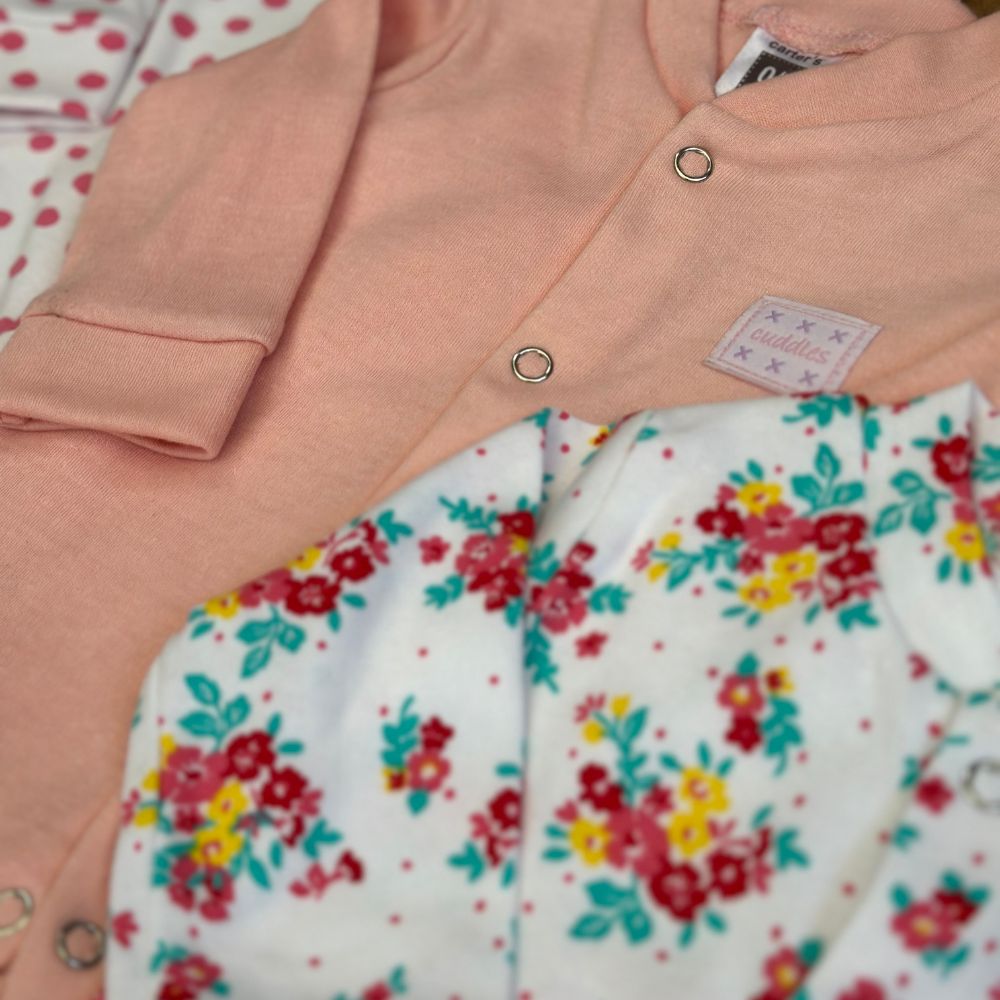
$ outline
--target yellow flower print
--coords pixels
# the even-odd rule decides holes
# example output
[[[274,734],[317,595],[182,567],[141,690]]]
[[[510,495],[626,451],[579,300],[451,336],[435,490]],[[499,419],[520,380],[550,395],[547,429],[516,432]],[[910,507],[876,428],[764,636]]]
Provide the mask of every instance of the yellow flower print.
[[[795,688],[791,678],[791,674],[788,668],[784,666],[780,666],[768,670],[765,674],[765,681],[768,692],[774,695],[782,695],[794,692]]]
[[[604,737],[604,729],[597,719],[589,718],[582,728],[582,736],[587,742],[594,743],[598,742]]]
[[[790,583],[808,579],[815,574],[817,567],[817,557],[815,553],[809,552],[791,552],[777,556],[772,565],[773,571],[779,578]]]
[[[626,694],[622,694],[611,699],[610,704],[610,710],[613,717],[619,719],[623,717],[628,713],[631,701],[630,696]]]
[[[611,838],[611,833],[606,827],[583,818],[578,818],[568,830],[568,839],[571,846],[580,856],[584,863],[593,866],[600,864],[605,858],[607,845]]]
[[[756,481],[747,483],[737,491],[737,498],[744,506],[750,514],[758,515],[762,514],[768,509],[780,503],[782,495],[782,487],[778,484]]]
[[[382,770],[384,786],[385,791],[398,791],[406,787],[406,771],[392,768],[385,766]]]
[[[664,576],[669,571],[669,564],[664,562],[656,562],[647,569],[647,577],[651,582],[655,582]]]
[[[611,432],[611,427],[608,425],[604,425],[600,427],[595,435],[589,439],[589,444],[594,447],[597,447],[603,444],[608,438]]]
[[[213,821],[221,827],[231,828],[250,804],[250,801],[239,782],[234,779],[225,783],[214,796],[207,809],[208,818]]]
[[[769,612],[780,606],[790,603],[793,599],[793,594],[790,588],[788,580],[780,577],[768,579],[761,575],[755,575],[744,586],[739,589],[739,595],[743,601],[762,612]]]
[[[673,531],[662,536],[659,541],[659,548],[664,549],[678,549],[682,541],[682,536],[679,532]]]
[[[204,604],[204,609],[207,615],[214,617],[231,618],[239,611],[240,603],[238,594],[235,591],[212,599]]]
[[[648,578],[651,582],[655,582],[664,576],[670,569],[670,560],[663,560],[661,556],[658,561],[649,566],[646,572]],[[658,541],[658,550],[673,550],[679,548],[682,542],[682,537],[679,532],[674,531],[664,534]]]
[[[152,826],[156,824],[158,817],[158,808],[154,805],[147,805],[139,808],[136,812],[133,819],[133,824],[138,827],[143,827]]]
[[[323,551],[319,547],[311,546],[286,565],[288,569],[296,569],[304,571],[312,569],[317,563],[321,557]]]
[[[226,827],[214,826],[195,832],[195,846],[191,854],[192,859],[199,864],[217,867],[223,867],[242,850],[244,839],[242,834],[236,833]]]
[[[677,848],[684,857],[691,857],[709,845],[712,840],[712,836],[707,817],[703,812],[691,812],[689,813],[675,813],[667,828],[667,835],[671,844]]]
[[[513,536],[510,548],[513,553],[525,554],[529,553],[532,544],[530,540],[522,536]]]
[[[976,523],[959,521],[948,531],[945,537],[946,542],[956,556],[965,563],[976,563],[982,561],[986,555],[986,546],[980,526]]]
[[[678,791],[680,798],[691,805],[697,812],[720,812],[730,808],[726,792],[726,784],[724,780],[700,768],[687,768],[683,771]]]
[[[141,788],[147,791],[155,793],[159,791],[160,777],[160,770],[154,769],[148,772],[141,783]]]

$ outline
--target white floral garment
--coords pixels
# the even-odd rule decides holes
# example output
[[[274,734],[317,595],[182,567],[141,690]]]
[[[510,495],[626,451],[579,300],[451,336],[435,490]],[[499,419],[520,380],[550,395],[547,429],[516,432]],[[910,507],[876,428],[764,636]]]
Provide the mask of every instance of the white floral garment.
[[[613,428],[595,428],[550,411],[512,427],[443,465],[281,569],[198,608],[155,663],[144,688],[129,749],[122,831],[114,868],[107,1000],[294,997],[298,1000],[616,1000],[675,996],[709,1000],[999,1000],[1000,980],[1000,596],[990,570],[1000,528],[1000,416],[968,385],[892,409],[837,395],[644,412]]]

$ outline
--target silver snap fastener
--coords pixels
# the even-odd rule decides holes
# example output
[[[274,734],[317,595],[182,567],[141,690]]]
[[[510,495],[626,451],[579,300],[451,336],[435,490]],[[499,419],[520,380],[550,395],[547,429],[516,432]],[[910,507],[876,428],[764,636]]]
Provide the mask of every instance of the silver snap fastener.
[[[105,952],[106,936],[104,929],[91,921],[83,920],[73,920],[64,924],[57,935],[56,942],[56,951],[58,956],[67,967],[76,970],[87,970],[95,967],[102,961]],[[73,936],[86,938],[90,943],[90,953],[81,955],[71,951],[71,940]]]
[[[679,177],[686,181],[693,183],[705,182],[712,173],[714,166],[713,160],[708,151],[700,147],[689,146],[678,150],[674,157],[674,168]],[[691,174],[685,171],[682,165],[682,159],[688,154],[696,155],[703,158],[705,165],[704,172],[700,174]]]
[[[32,894],[26,889],[14,887],[0,889],[0,905],[10,898],[19,904],[20,911],[14,919],[4,924],[0,924],[0,939],[17,934],[25,928],[30,921],[34,908],[34,902]]]
[[[995,814],[1000,814],[1000,759],[990,759],[982,758],[970,765],[963,781],[963,790],[974,805],[980,810]],[[993,786],[988,792],[983,786],[992,779]]]
[[[521,381],[531,383],[539,383],[548,379],[552,373],[554,365],[551,355],[543,349],[536,347],[526,347],[516,352],[513,356],[511,364],[515,376]],[[544,371],[536,375],[525,374],[521,367],[523,359],[530,357],[538,357],[545,363]]]

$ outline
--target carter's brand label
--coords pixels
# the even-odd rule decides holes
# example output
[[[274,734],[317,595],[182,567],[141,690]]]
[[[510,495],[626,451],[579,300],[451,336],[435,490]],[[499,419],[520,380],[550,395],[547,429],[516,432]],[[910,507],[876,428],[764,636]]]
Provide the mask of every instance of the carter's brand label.
[[[704,362],[708,366],[769,390],[784,394],[795,393],[831,392],[839,389],[853,365],[882,327],[844,314],[771,296],[764,296],[743,313]]]
[[[823,56],[804,53],[779,41],[762,29],[757,28],[715,85],[715,95],[720,96],[744,85],[761,82],[804,69],[839,62],[842,56]]]

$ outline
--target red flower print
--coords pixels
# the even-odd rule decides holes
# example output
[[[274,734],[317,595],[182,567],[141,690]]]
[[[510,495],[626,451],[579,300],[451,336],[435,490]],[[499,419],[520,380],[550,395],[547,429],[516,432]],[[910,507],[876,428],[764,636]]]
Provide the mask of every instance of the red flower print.
[[[424,749],[433,751],[438,750],[443,750],[454,734],[454,729],[446,724],[435,715],[422,725],[420,729],[422,740],[422,745]]]
[[[960,892],[941,890],[934,893],[934,900],[948,919],[958,925],[965,925],[976,913],[979,906]]]
[[[574,713],[574,722],[581,723],[587,720],[592,713],[603,710],[606,699],[604,694],[591,694],[586,696],[583,702],[576,706]]]
[[[221,978],[222,969],[202,956],[194,954],[172,963],[168,967],[167,974],[168,980],[188,985],[197,991],[209,988]]]
[[[605,633],[593,632],[576,639],[576,650],[577,656],[581,658],[599,656],[608,637]]]
[[[856,549],[852,549],[827,563],[825,569],[832,575],[843,580],[857,580],[870,574],[874,568],[873,552]]]
[[[509,538],[502,536],[496,537],[483,533],[476,533],[467,538],[460,553],[455,559],[455,569],[462,576],[469,577],[490,576],[502,568],[511,558],[511,544]]]
[[[197,994],[194,988],[186,984],[173,981],[169,981],[163,984],[157,996],[157,1000],[196,1000]]]
[[[710,888],[725,898],[737,897],[746,893],[750,887],[750,883],[747,868],[747,858],[721,849],[712,854],[708,859],[708,863],[711,874]]]
[[[821,517],[815,522],[814,531],[817,548],[822,552],[834,552],[846,547],[854,546],[865,537],[867,530],[867,521],[858,514],[830,514]]]
[[[313,614],[324,614],[335,608],[340,591],[340,584],[319,576],[311,576],[301,581],[293,579],[288,593],[285,598],[285,605],[289,612],[302,615]]]
[[[336,881],[333,875],[328,875],[318,861],[309,866],[303,879],[296,879],[290,883],[289,889],[292,894],[301,898],[312,896],[316,898],[322,898],[327,888]]]
[[[785,504],[777,504],[767,509],[763,514],[748,516],[745,522],[745,537],[750,547],[760,553],[781,554],[798,550],[813,537],[813,526],[809,521],[794,516],[794,511]]]
[[[578,541],[570,550],[566,557],[565,562],[568,566],[579,568],[581,564],[590,560],[596,553],[596,548],[590,543]]]
[[[112,917],[111,923],[113,938],[124,948],[129,948],[131,944],[131,937],[140,929],[132,911],[122,911]]]
[[[220,753],[204,754],[199,747],[178,746],[170,754],[160,775],[160,795],[163,800],[172,801],[180,805],[192,805],[210,800],[222,785],[228,765],[226,756]]]
[[[551,581],[542,587],[533,588],[531,596],[530,610],[540,615],[542,626],[552,633],[561,633],[585,620],[587,612],[587,601],[580,591],[593,585],[592,578],[572,568],[564,568],[555,574]]]
[[[437,563],[443,560],[450,548],[450,544],[439,536],[433,536],[428,538],[419,540],[419,544],[421,555],[421,562],[426,565]]]
[[[515,789],[508,788],[502,790],[493,797],[488,806],[491,815],[501,830],[509,830],[519,828],[521,820],[521,793]]]
[[[957,436],[936,443],[931,452],[931,458],[936,476],[941,482],[951,485],[968,481],[970,477],[973,457],[971,446],[968,438],[964,436]]]
[[[389,791],[397,791],[406,787],[406,771],[392,771],[387,774],[387,782]]]
[[[244,585],[238,592],[240,603],[245,608],[255,608],[264,602],[277,603],[285,599],[291,588],[293,581],[291,573],[285,567],[273,571]]]
[[[852,987],[838,995],[837,1000],[888,1000],[888,996],[882,986],[873,980],[865,978],[857,980]]]
[[[170,870],[171,881],[168,887],[168,894],[172,901],[182,909],[189,911],[195,906],[195,893],[188,883],[199,871],[198,867],[193,860],[186,856],[180,856],[173,863]]]
[[[898,913],[893,919],[891,925],[893,931],[901,937],[906,948],[910,950],[921,951],[928,949],[947,948],[955,942],[957,936],[955,926],[947,911],[935,900],[915,903]]]
[[[331,571],[339,577],[356,582],[364,580],[374,572],[374,563],[366,551],[361,546],[355,546],[335,553],[331,558],[329,564]]]
[[[208,897],[201,905],[199,909],[203,917],[208,920],[225,920],[229,914],[228,905],[235,900],[235,890],[232,876],[225,869],[215,868],[205,872],[204,885]]]
[[[195,831],[203,822],[203,816],[200,810],[196,807],[182,807],[177,810],[174,820],[175,829],[181,832],[190,833]]]
[[[393,994],[391,988],[386,984],[380,982],[369,987],[362,995],[362,1000],[390,1000]]]
[[[269,767],[274,763],[275,757],[272,738],[268,733],[261,731],[255,731],[235,737],[225,751],[228,761],[227,774],[233,774],[243,780],[251,780],[257,777],[261,770]]]
[[[857,595],[864,596],[877,585],[874,575],[874,552],[852,549],[827,563],[821,571],[819,582],[825,606],[829,609],[836,607]]]
[[[499,515],[498,520],[505,534],[527,539],[533,539],[535,531],[535,523],[533,515],[528,511],[517,511]]]
[[[657,904],[668,911],[677,919],[684,922],[692,922],[707,900],[707,893],[700,883],[698,871],[689,864],[674,864],[665,859],[650,877],[648,883],[650,894]]]
[[[764,557],[761,553],[746,549],[741,554],[738,563],[738,570],[745,575],[750,575],[760,572],[764,569],[765,563]]]
[[[524,585],[524,572],[523,561],[512,561],[499,569],[480,572],[472,578],[468,588],[470,592],[483,591],[485,596],[484,606],[488,611],[501,610],[512,600],[520,596]]]
[[[1000,492],[995,495],[982,499],[980,503],[980,507],[983,519],[987,521],[994,530],[1000,531]],[[968,520],[975,520],[971,518]]]
[[[656,784],[648,789],[641,800],[640,808],[651,815],[656,816],[669,811],[673,808],[673,797],[670,789]]]
[[[735,538],[742,534],[744,527],[743,519],[736,510],[721,503],[715,507],[702,510],[696,517],[696,524],[704,532],[708,534],[717,534],[728,539]]]
[[[409,779],[409,786],[413,789],[431,792],[441,787],[451,770],[450,762],[434,750],[424,750],[412,753],[407,761],[407,767]]]
[[[579,773],[579,778],[582,790],[580,794],[581,800],[590,804],[597,810],[607,812],[615,812],[623,807],[624,802],[622,789],[620,785],[612,781],[606,768],[597,764],[586,764]]]
[[[915,789],[915,797],[917,802],[933,813],[942,813],[954,798],[954,793],[948,785],[941,777],[931,776],[921,780]]]
[[[666,858],[667,842],[665,831],[650,814],[643,811],[623,808],[611,816],[608,825],[611,836],[606,849],[607,860],[613,866],[619,868],[630,868],[641,876],[654,876]]]
[[[765,961],[764,966],[764,974],[768,978],[770,987],[770,995],[776,998],[790,997],[798,991],[805,979],[808,968],[796,952],[791,948],[784,948]]]
[[[637,549],[630,562],[631,567],[639,573],[650,565],[650,556],[655,546],[653,541],[649,540]]]
[[[760,712],[764,706],[764,700],[757,677],[752,675],[736,675],[726,677],[717,697],[718,703],[724,707],[733,711],[738,715],[754,715]]]
[[[749,753],[762,743],[762,738],[758,722],[752,715],[737,715],[733,717],[731,725],[725,734],[726,741],[740,747],[744,752]]]
[[[364,876],[364,868],[363,864],[351,850],[345,850],[340,856],[337,862],[335,870],[335,876],[339,879],[343,879],[352,883],[356,883],[362,880]]]
[[[307,787],[307,779],[291,766],[272,770],[270,777],[261,792],[261,804],[275,808],[288,810],[300,799]]]
[[[128,826],[131,824],[136,812],[136,807],[139,803],[141,798],[138,790],[132,789],[125,800],[121,804],[121,822],[123,826]]]

